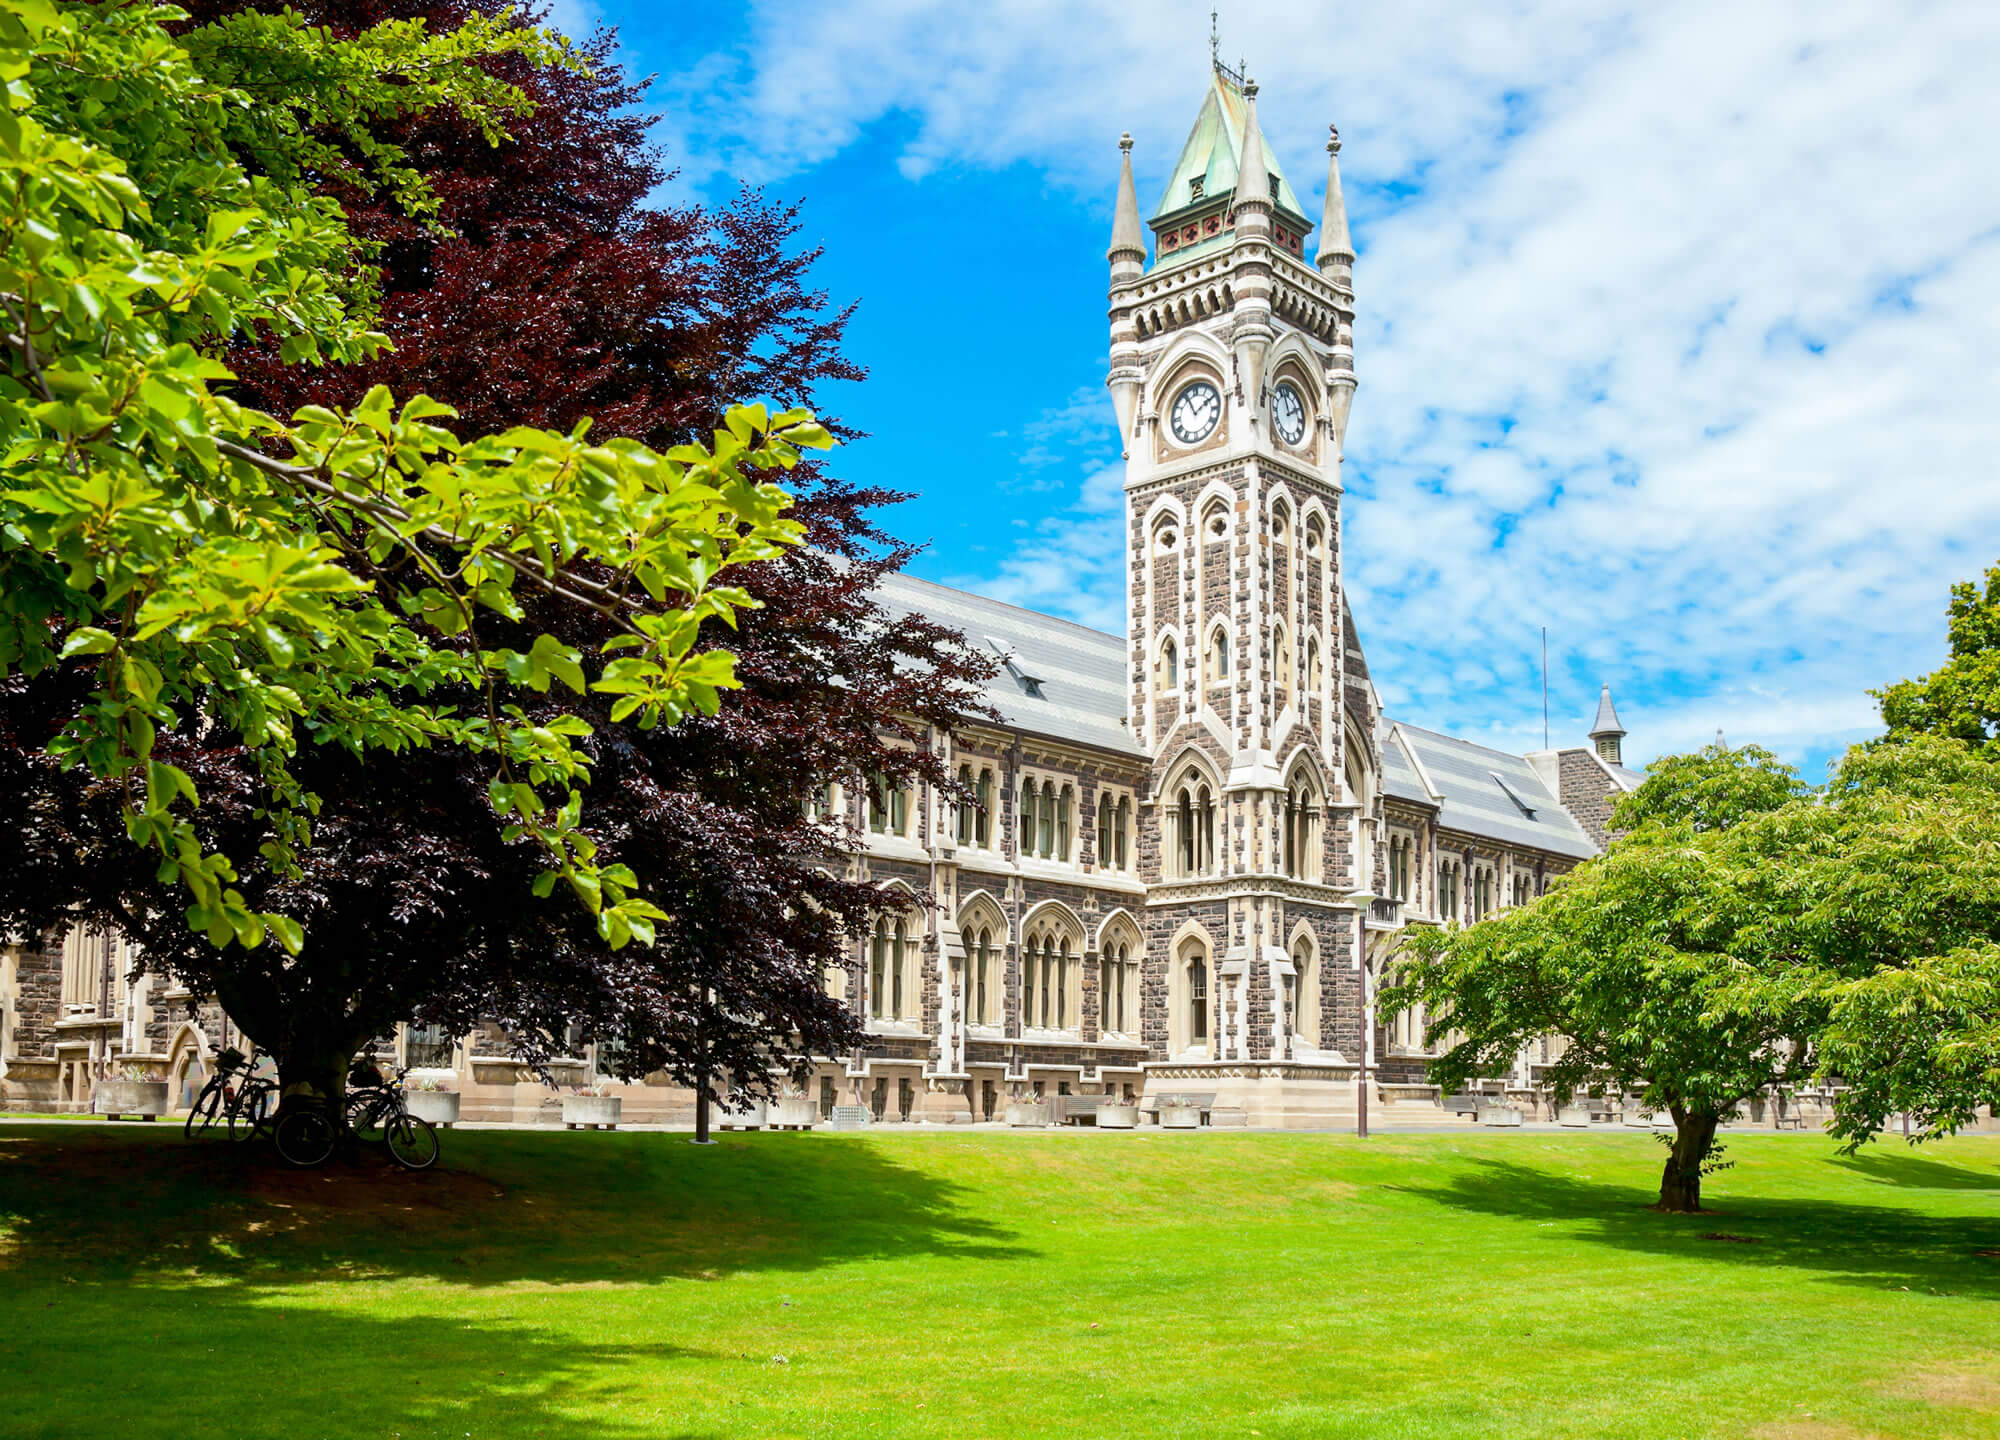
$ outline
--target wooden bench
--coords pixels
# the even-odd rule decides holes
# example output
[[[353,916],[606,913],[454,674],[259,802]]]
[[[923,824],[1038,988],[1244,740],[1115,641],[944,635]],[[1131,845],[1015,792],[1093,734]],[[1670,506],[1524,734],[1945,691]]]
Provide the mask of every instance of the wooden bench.
[[[1470,1115],[1476,1118],[1486,1102],[1483,1096],[1467,1093],[1446,1096],[1441,1105],[1447,1112],[1462,1115]]]
[[[1079,1125],[1088,1119],[1094,1126],[1098,1108],[1106,1102],[1107,1097],[1100,1095],[1057,1095],[1054,1099],[1058,1124]]]
[[[1160,1111],[1167,1108],[1182,1109],[1191,1109],[1199,1112],[1199,1122],[1206,1123],[1216,1098],[1216,1092],[1165,1092],[1153,1098],[1153,1112],[1157,1120]]]

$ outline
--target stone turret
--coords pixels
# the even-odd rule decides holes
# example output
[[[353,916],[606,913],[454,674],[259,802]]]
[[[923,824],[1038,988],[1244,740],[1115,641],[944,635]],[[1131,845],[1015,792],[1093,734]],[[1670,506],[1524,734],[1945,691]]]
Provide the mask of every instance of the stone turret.
[[[1117,304],[1120,293],[1142,280],[1147,252],[1144,229],[1139,212],[1131,158],[1133,139],[1128,131],[1120,137],[1121,167],[1110,247],[1107,252],[1112,300],[1111,370],[1106,382],[1111,390],[1121,438],[1121,451],[1128,448],[1132,437],[1143,372],[1138,363],[1139,343],[1130,307]]]
[[[1322,274],[1352,309],[1354,250],[1346,215],[1338,160],[1341,144],[1336,126],[1329,125],[1328,173],[1317,265]],[[1351,325],[1344,320],[1337,329],[1328,366],[1328,419],[1336,454],[1344,453],[1344,438],[1356,386]]]
[[[1265,360],[1275,336],[1271,321],[1272,288],[1268,247],[1273,234],[1273,195],[1256,105],[1258,85],[1247,79],[1242,88],[1246,117],[1234,192],[1233,218],[1237,246],[1248,248],[1236,291],[1236,326],[1232,343],[1242,397],[1252,424],[1260,423],[1264,408],[1263,385]]]
[[[1622,765],[1622,740],[1627,732],[1620,721],[1615,709],[1608,683],[1602,686],[1596,718],[1589,735],[1599,758],[1612,765]]]

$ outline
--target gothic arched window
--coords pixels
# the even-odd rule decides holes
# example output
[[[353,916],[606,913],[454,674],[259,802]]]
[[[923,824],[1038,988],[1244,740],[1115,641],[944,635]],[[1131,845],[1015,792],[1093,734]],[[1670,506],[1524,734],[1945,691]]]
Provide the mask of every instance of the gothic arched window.
[[[1162,640],[1158,670],[1158,688],[1164,693],[1171,693],[1179,688],[1179,673],[1177,647],[1171,636]]]
[[[1319,1043],[1319,981],[1314,943],[1302,934],[1295,944],[1293,953],[1295,1002],[1292,1017],[1292,1032],[1316,1049]]]
[[[1197,952],[1187,961],[1188,1033],[1190,1046],[1204,1046],[1208,1043],[1209,1016],[1208,977],[1205,959]]]
[[[1230,657],[1228,633],[1219,625],[1211,634],[1209,649],[1209,671],[1208,680],[1212,683],[1226,680],[1230,673]]]
[[[969,845],[973,842],[975,807],[969,795],[960,799],[956,805],[955,828],[957,843],[961,845]],[[958,770],[958,779],[963,791],[970,792],[973,788],[973,774],[970,764],[961,764]]]

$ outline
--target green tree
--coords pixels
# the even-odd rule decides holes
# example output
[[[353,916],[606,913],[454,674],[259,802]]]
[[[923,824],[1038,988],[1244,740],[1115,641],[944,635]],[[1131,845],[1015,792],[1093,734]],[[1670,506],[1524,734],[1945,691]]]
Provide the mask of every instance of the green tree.
[[[1698,1210],[1702,1177],[1717,1165],[1716,1128],[1744,1099],[1820,1076],[1844,1080],[1833,1129],[1853,1146],[1867,1141],[1899,1110],[1918,1115],[1928,1134],[1943,1134],[2000,1097],[1994,1027],[1995,941],[2000,941],[2000,774],[1955,740],[1921,737],[1852,750],[1826,786],[1773,806],[1780,783],[1746,776],[1740,759],[1717,749],[1660,762],[1632,799],[1651,816],[1532,905],[1460,930],[1424,930],[1413,936],[1385,1009],[1424,1003],[1433,1040],[1453,1039],[1432,1071],[1447,1086],[1504,1071],[1529,1040],[1558,1035],[1569,1043],[1546,1077],[1560,1098],[1590,1086],[1639,1086],[1645,1103],[1672,1115],[1676,1129],[1659,1188],[1662,1210]],[[1783,781],[1783,767],[1761,762],[1750,768]]]
[[[750,602],[727,570],[779,555],[800,536],[784,489],[763,479],[831,441],[806,412],[734,408],[711,446],[681,445],[662,455],[637,442],[526,428],[461,440],[444,405],[373,389],[348,411],[312,406],[287,419],[235,403],[216,355],[234,334],[265,334],[294,363],[361,360],[376,352],[350,235],[335,204],[293,180],[334,166],[422,201],[420,184],[391,148],[368,140],[370,119],[446,103],[502,123],[510,93],[470,62],[511,47],[548,59],[561,52],[535,31],[481,22],[444,36],[398,21],[340,42],[289,17],[240,16],[245,35],[193,41],[210,66],[169,33],[173,8],[0,0],[0,443],[0,679],[84,665],[91,676],[51,752],[121,786],[126,830],[189,895],[188,921],[216,945],[301,944],[296,920],[250,909],[236,883],[240,858],[204,846],[190,816],[200,797],[188,773],[154,754],[161,733],[237,734],[255,757],[264,865],[294,869],[318,802],[293,771],[302,742],[366,753],[445,745],[488,757],[493,814],[545,854],[537,894],[566,883],[611,945],[651,938],[660,910],[639,896],[629,867],[597,863],[582,811],[590,770],[579,719],[528,714],[520,701],[559,686],[606,695],[612,719],[672,724],[736,683],[728,651],[696,647],[700,628]],[[608,637],[588,655],[545,634],[515,648],[481,643],[490,624],[519,622],[528,590],[599,617]],[[453,707],[432,698],[461,692],[478,703]]]
[[[1726,828],[1752,815],[1774,811],[1808,793],[1808,787],[1798,779],[1796,771],[1768,751],[1753,745],[1731,748],[1719,743],[1689,754],[1664,756],[1648,766],[1647,778],[1636,791],[1622,797],[1614,808],[1612,827],[1619,831],[1631,831],[1649,823],[1684,824],[1699,832]]]
[[[1836,989],[1828,1024],[1821,1037],[1822,1067],[1843,1082],[1834,1129],[1853,1146],[1876,1136],[1898,1114],[1909,1116],[1916,1141],[1948,1135],[1973,1120],[1981,1107],[2000,1113],[2000,770],[1959,740],[1921,736],[1879,742],[1850,751],[1829,788],[1844,825],[1835,841],[1796,858],[1798,868],[1825,876],[1805,921],[1813,928],[1809,942],[1857,977]]]
[[[1938,670],[1915,680],[1903,680],[1874,693],[1880,704],[1882,718],[1892,738],[1924,734],[1948,736],[1968,743],[1989,760],[2000,759],[2000,564],[1986,570],[1983,589],[1970,581],[1953,585],[1948,610],[1948,660]]]
[[[1423,1003],[1431,1043],[1451,1042],[1431,1068],[1433,1079],[1449,1087],[1509,1070],[1522,1047],[1542,1036],[1560,1036],[1568,1043],[1544,1076],[1561,1101],[1595,1087],[1638,1088],[1646,1106],[1671,1114],[1676,1129],[1660,1182],[1659,1208],[1671,1211],[1699,1210],[1702,1178],[1716,1165],[1715,1129],[1745,1097],[1810,1075],[1809,1027],[1798,1012],[1769,1004],[1758,1015],[1740,1014],[1727,1003],[1745,962],[1732,951],[1736,909],[1767,881],[1731,832],[1647,826],[1615,843],[1607,854],[1559,881],[1536,903],[1463,929],[1421,928],[1407,942],[1396,982],[1380,998],[1386,1013]]]

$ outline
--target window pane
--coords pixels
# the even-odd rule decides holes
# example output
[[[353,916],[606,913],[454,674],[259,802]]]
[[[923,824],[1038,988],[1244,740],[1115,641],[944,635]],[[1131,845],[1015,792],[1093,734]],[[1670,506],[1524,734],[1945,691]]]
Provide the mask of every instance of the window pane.
[[[907,1013],[905,1006],[905,975],[906,941],[904,921],[898,919],[895,924],[892,955],[893,975],[893,1015],[902,1019]]]

